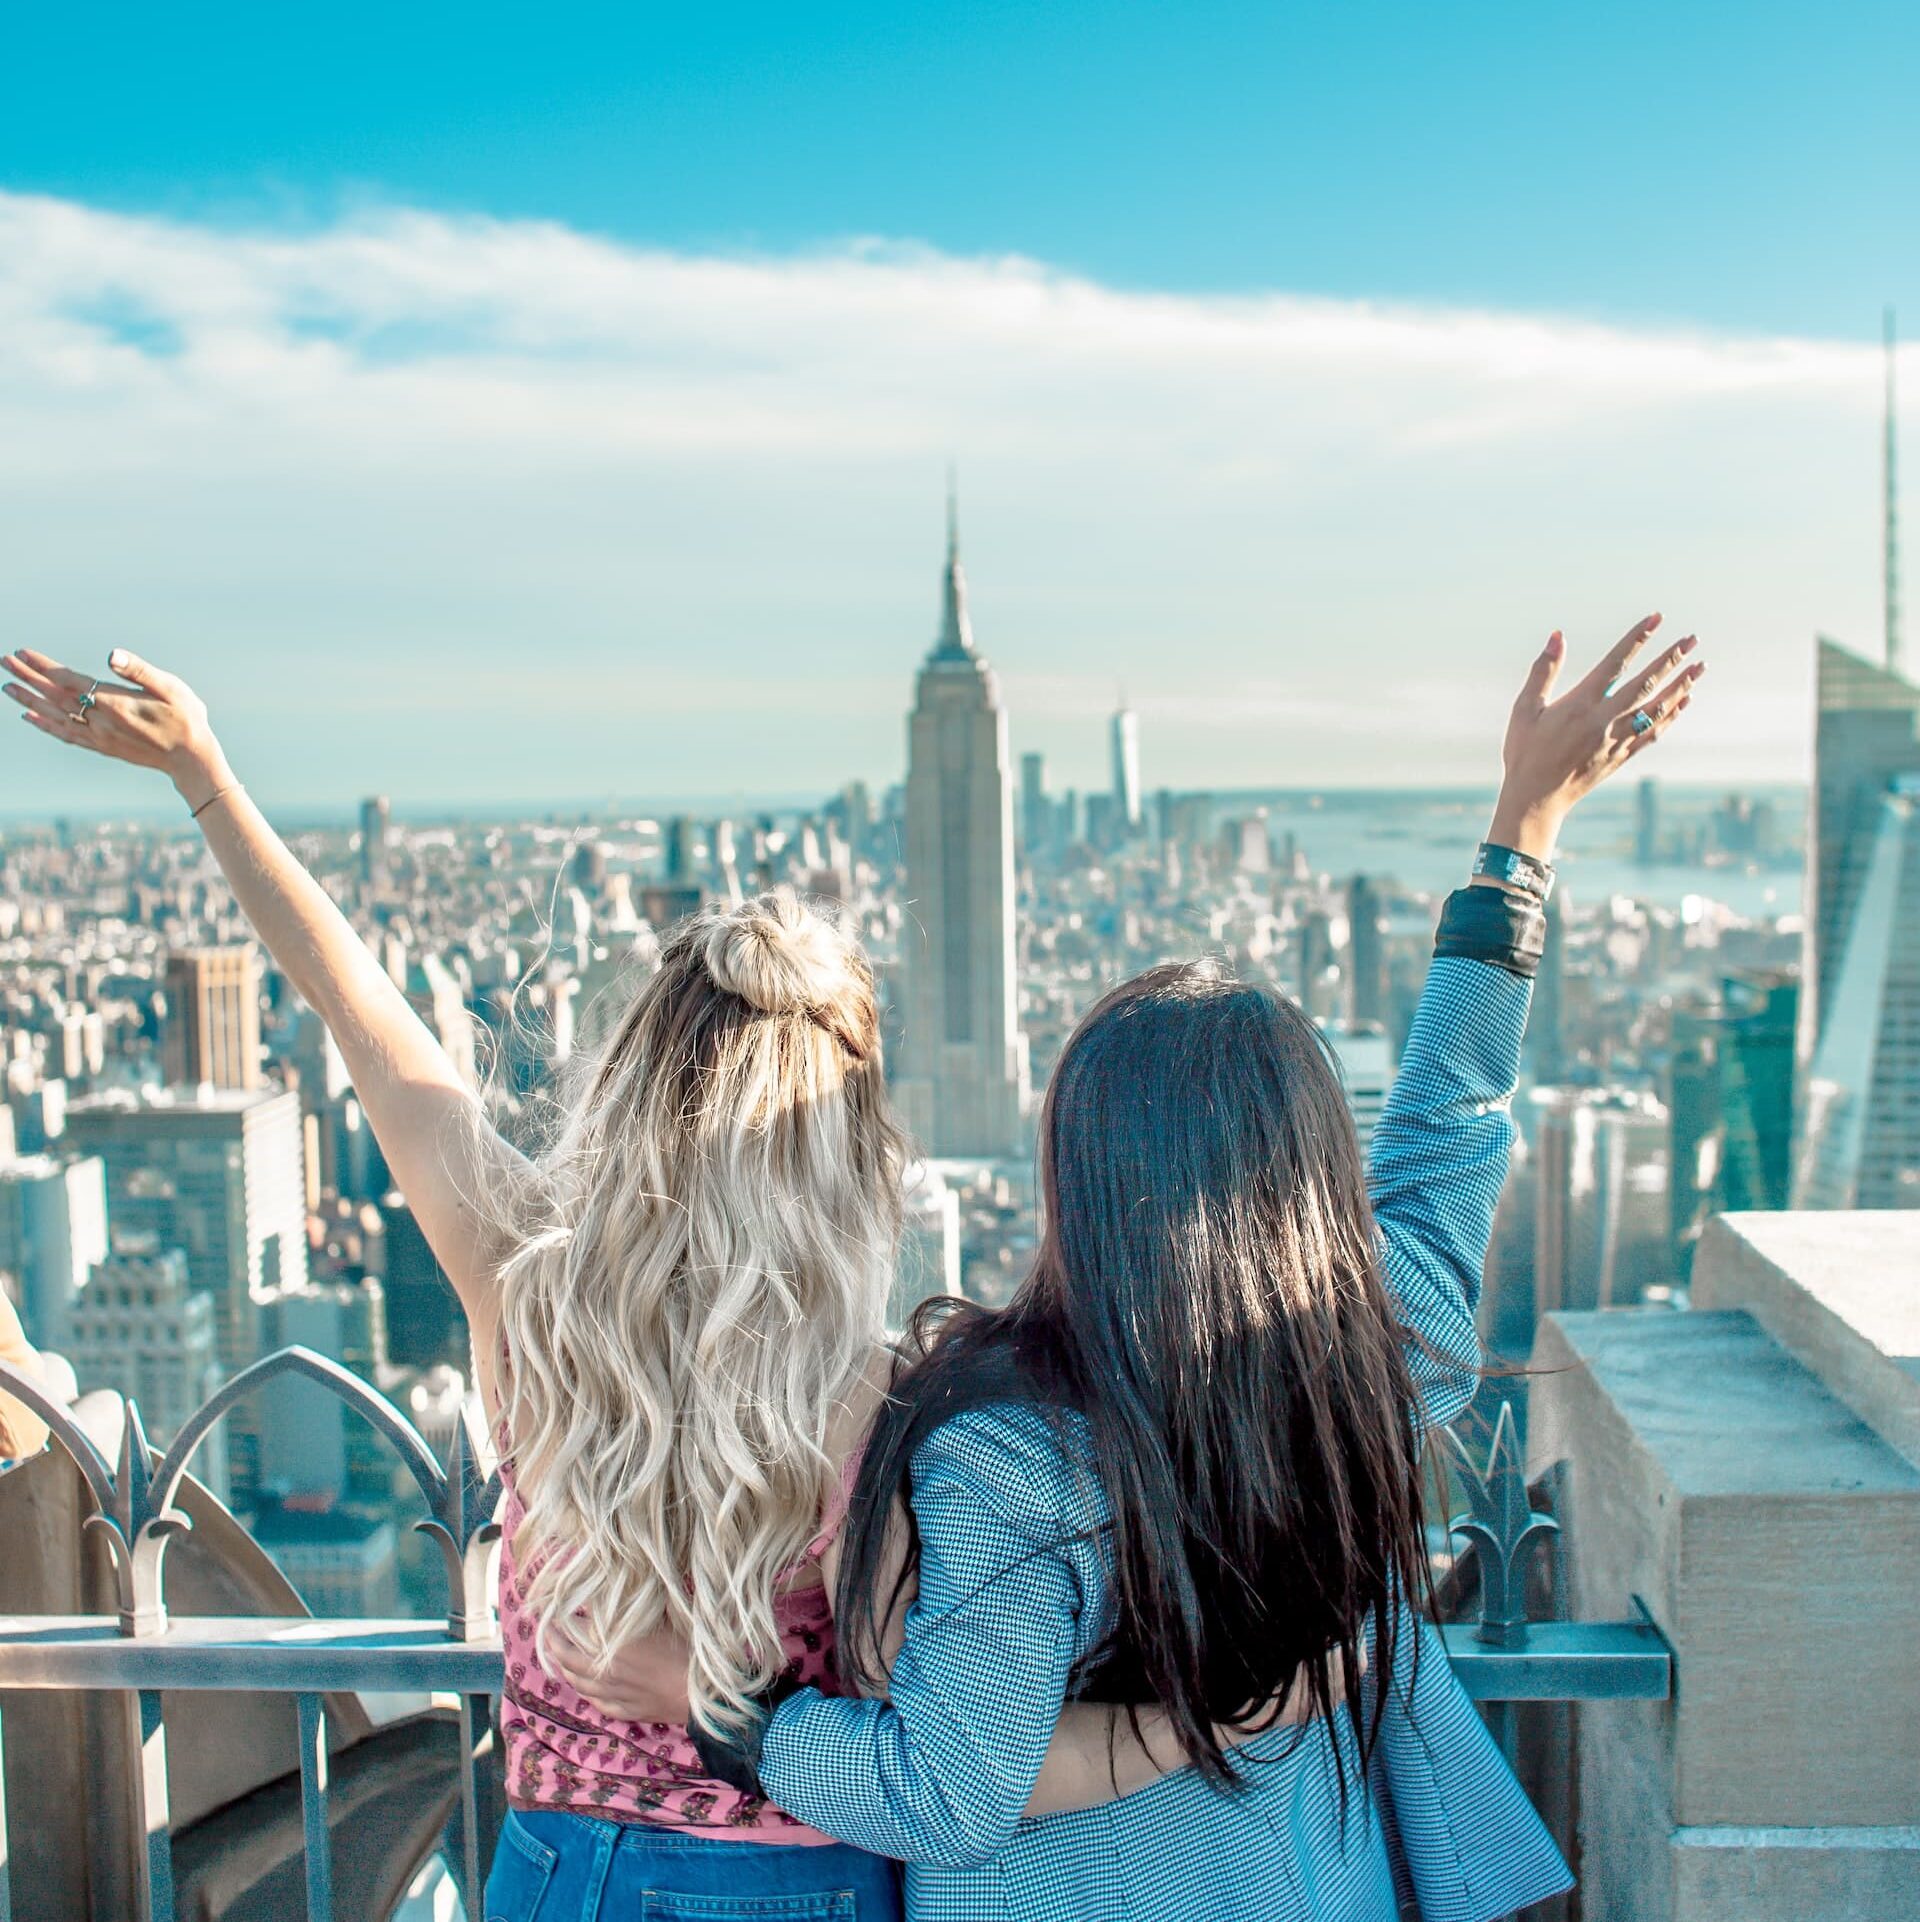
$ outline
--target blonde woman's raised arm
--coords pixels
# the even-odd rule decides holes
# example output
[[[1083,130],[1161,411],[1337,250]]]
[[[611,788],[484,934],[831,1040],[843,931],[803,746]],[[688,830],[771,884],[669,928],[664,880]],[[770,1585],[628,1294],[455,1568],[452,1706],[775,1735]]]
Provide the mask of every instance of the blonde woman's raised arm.
[[[3,664],[16,679],[4,688],[33,726],[56,741],[166,773],[193,814],[240,905],[279,967],[330,1028],[391,1170],[468,1314],[481,1356],[491,1355],[497,1253],[470,1198],[509,1172],[520,1157],[481,1120],[477,1101],[452,1061],[323,888],[305,870],[240,785],[211,727],[205,705],[182,680],[116,648],[108,662],[118,681],[100,682],[32,649],[6,655]]]

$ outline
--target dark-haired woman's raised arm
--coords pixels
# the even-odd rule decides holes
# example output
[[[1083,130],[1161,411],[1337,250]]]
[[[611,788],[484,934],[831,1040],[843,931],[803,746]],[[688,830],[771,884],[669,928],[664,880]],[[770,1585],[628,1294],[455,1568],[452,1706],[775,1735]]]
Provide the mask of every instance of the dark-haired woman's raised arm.
[[[1395,1082],[1370,1143],[1369,1190],[1384,1246],[1386,1274],[1408,1329],[1407,1357],[1428,1423],[1450,1422],[1466,1408],[1480,1379],[1481,1353],[1476,1323],[1482,1271],[1514,1134],[1510,1112],[1534,973],[1541,957],[1553,852],[1564,817],[1581,798],[1663,734],[1687,705],[1705,663],[1690,659],[1695,641],[1688,635],[1643,670],[1632,666],[1661,618],[1653,614],[1635,625],[1577,686],[1552,699],[1565,648],[1558,632],[1550,637],[1513,706],[1504,746],[1504,785],[1470,885],[1447,898],[1437,933],[1435,956]]]

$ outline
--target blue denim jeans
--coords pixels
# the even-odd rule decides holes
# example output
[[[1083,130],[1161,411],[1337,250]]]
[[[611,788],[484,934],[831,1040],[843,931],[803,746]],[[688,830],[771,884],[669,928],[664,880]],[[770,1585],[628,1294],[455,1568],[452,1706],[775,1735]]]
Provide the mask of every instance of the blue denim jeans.
[[[632,1822],[620,1823],[573,1813],[509,1810],[485,1890],[484,1922],[902,1922],[899,1865],[843,1844],[807,1847],[705,1839]]]

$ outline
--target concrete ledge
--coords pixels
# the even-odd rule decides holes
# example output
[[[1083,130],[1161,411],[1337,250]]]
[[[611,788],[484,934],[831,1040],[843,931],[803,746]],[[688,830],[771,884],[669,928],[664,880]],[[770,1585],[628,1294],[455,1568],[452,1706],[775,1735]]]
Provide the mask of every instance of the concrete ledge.
[[[1550,1316],[1540,1329],[1530,1399],[1529,1473],[1564,1460],[1571,1611],[1576,1618],[1615,1615],[1637,1593],[1676,1650],[1676,1696],[1671,1708],[1592,1710],[1583,1715],[1582,1798],[1589,1824],[1611,1805],[1628,1828],[1664,1804],[1667,1819],[1635,1845],[1648,1872],[1672,1825],[1764,1824],[1871,1826],[1920,1823],[1920,1667],[1908,1658],[1920,1640],[1920,1470],[1882,1441],[1746,1313],[1624,1311]]]
[[[1709,1222],[1696,1258],[1691,1292],[1696,1309],[1745,1309],[1784,1348],[1909,1462],[1920,1465],[1920,1212],[1855,1212],[1730,1214]]]
[[[1920,1914],[1920,1827],[1844,1827],[1719,1826],[1680,1828],[1672,1835],[1674,1922],[1806,1922],[1806,1918],[1847,1917],[1852,1922],[1901,1922]]]

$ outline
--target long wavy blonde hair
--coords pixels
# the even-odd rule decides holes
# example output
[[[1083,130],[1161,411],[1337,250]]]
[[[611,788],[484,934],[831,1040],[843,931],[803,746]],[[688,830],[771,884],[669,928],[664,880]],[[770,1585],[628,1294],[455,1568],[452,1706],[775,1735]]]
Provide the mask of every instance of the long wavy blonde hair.
[[[525,1516],[518,1538],[530,1610],[541,1627],[563,1620],[594,1660],[665,1624],[687,1637],[692,1714],[714,1727],[730,1725],[784,1664],[773,1605],[782,1580],[819,1530],[836,1482],[828,1425],[880,1342],[899,1229],[904,1144],[885,1097],[873,976],[858,945],[784,889],[734,908],[701,911],[668,934],[658,967],[585,1072],[515,1205],[502,1281],[505,1424]]]

